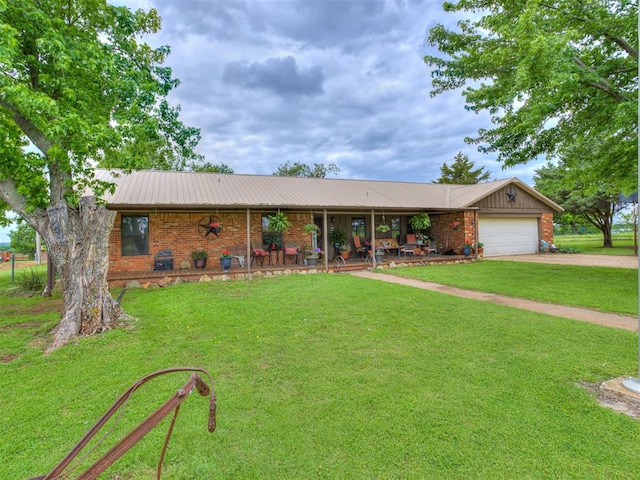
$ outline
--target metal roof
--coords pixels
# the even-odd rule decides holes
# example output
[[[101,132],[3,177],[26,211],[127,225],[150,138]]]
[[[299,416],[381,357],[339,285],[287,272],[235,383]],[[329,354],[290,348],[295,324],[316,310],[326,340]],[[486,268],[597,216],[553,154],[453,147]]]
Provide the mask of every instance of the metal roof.
[[[469,185],[428,184],[424,183],[274,176],[164,171],[134,171],[128,174],[118,171],[96,170],[96,179],[116,183],[115,193],[103,196],[109,207],[115,209],[153,208],[160,209],[192,209],[216,207],[221,208],[323,208],[339,210],[354,209],[419,210],[452,210],[469,209],[482,198],[509,184],[516,184],[545,203],[553,210],[562,212],[562,208],[516,178]]]

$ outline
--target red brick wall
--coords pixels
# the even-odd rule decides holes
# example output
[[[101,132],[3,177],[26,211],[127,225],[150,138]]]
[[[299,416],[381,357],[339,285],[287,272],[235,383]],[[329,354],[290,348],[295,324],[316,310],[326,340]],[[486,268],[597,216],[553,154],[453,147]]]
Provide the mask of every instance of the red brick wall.
[[[149,255],[122,256],[121,214],[118,213],[110,238],[109,253],[109,270],[115,272],[145,270],[153,270],[155,254],[164,249],[171,249],[174,257],[174,269],[177,269],[183,260],[189,260],[193,266],[191,255],[192,250],[205,249],[209,256],[207,265],[218,266],[222,250],[230,246],[246,245],[246,212],[219,213],[215,215],[221,222],[223,230],[219,237],[212,234],[205,238],[200,235],[197,227],[199,220],[211,214],[206,212],[195,213],[148,213],[149,223]],[[309,213],[291,213],[287,216],[294,226],[282,236],[285,242],[297,242],[300,246],[311,241],[310,234],[304,233],[303,226],[314,221]],[[262,242],[262,213],[252,213],[250,215],[250,230],[251,242]]]
[[[444,252],[452,249],[457,250],[461,249],[464,243],[472,243],[474,238],[474,224],[473,222],[474,216],[473,212],[458,212],[454,213],[431,215],[431,235],[435,240],[443,245]],[[460,224],[455,230],[451,225],[455,222],[459,222]]]
[[[553,213],[543,213],[541,217],[540,224],[540,229],[541,239],[551,244],[554,242],[553,229]]]

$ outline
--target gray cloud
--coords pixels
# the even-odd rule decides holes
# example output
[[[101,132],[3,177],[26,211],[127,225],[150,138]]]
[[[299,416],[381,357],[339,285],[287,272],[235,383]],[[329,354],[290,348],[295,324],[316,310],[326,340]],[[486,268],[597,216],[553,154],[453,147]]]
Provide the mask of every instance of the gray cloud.
[[[223,72],[223,80],[227,83],[250,89],[264,89],[283,96],[294,95],[316,96],[325,93],[322,87],[324,80],[321,67],[316,66],[309,68],[299,68],[294,57],[288,56],[284,58],[271,58],[262,63],[253,63],[248,65],[237,62],[228,63]]]

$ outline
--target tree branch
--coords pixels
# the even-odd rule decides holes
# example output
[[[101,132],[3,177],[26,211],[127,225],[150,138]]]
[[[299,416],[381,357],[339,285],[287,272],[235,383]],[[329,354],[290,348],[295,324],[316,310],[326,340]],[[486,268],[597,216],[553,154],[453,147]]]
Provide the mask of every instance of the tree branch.
[[[610,40],[615,43],[637,61],[638,59],[638,51],[625,40],[619,37],[610,34],[606,32],[601,32],[602,35]],[[594,21],[588,18],[576,15],[567,15],[575,20],[585,23],[591,22],[593,25]],[[555,6],[545,2],[541,2],[540,6],[560,13],[560,9]]]
[[[586,81],[584,83],[598,89],[602,91],[620,103],[628,101],[628,99],[623,95],[615,91],[613,87],[612,87],[604,78],[600,77],[598,82]],[[591,73],[597,76],[597,72],[591,67],[589,67],[577,57],[574,55],[573,60],[578,66],[586,71]]]
[[[27,119],[12,105],[0,98],[0,106],[5,108],[11,112],[13,118],[17,125],[29,139],[45,156],[50,147],[51,149],[52,144],[38,128],[31,122]]]
[[[614,36],[604,32],[604,36],[612,41],[618,45],[633,58],[637,61],[638,59],[638,51],[625,40],[619,37]]]
[[[0,180],[0,198],[11,206],[11,210],[17,213],[21,218],[25,220],[38,231],[42,231],[43,226],[42,221],[45,215],[43,210],[39,209],[33,209],[29,208],[28,203],[24,196],[19,193],[14,182],[10,179],[3,180]]]

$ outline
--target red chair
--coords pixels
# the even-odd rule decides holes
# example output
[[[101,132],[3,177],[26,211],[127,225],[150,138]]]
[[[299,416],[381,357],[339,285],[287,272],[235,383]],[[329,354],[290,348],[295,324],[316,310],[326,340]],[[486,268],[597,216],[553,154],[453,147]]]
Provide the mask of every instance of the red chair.
[[[356,250],[356,251],[362,258],[366,258],[368,254],[368,249],[361,244],[360,237],[358,236],[354,236],[353,239]]]
[[[288,257],[294,260],[296,264],[299,263],[299,249],[296,243],[286,242],[284,249],[284,265]]]

